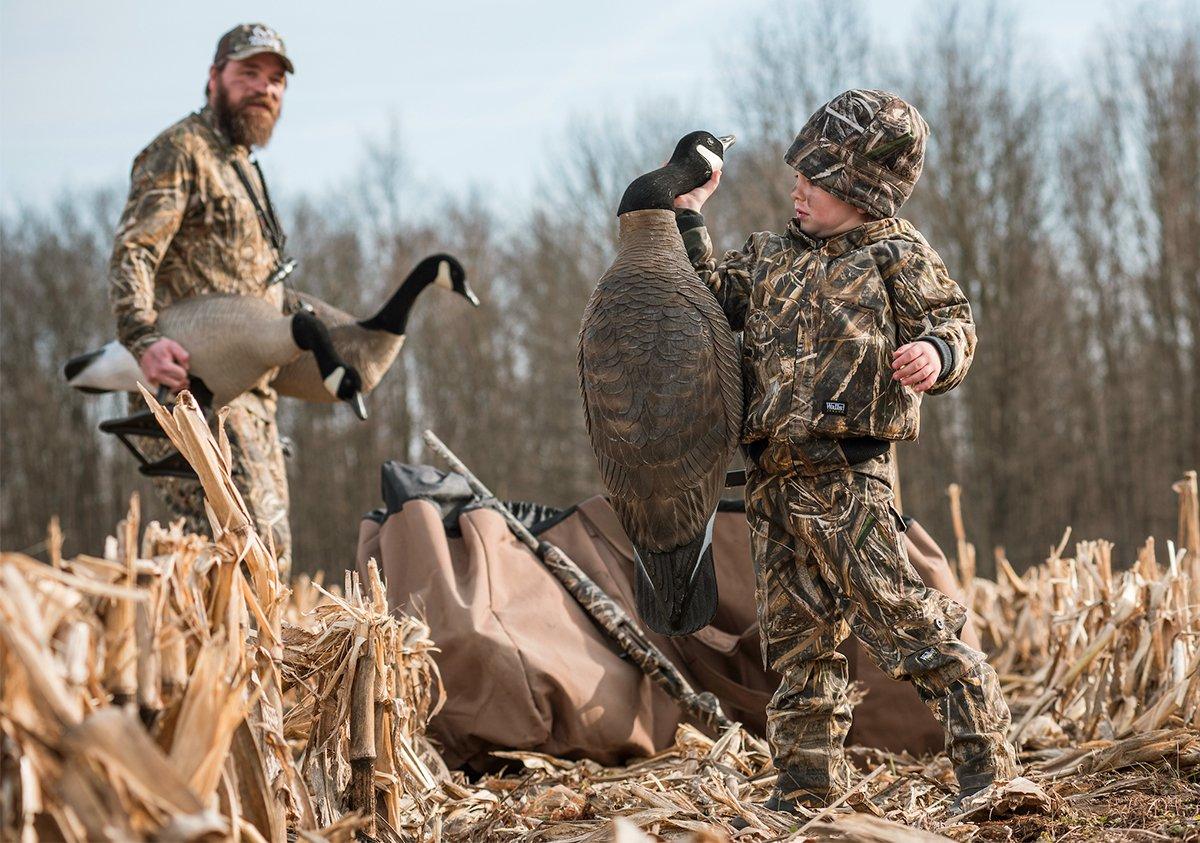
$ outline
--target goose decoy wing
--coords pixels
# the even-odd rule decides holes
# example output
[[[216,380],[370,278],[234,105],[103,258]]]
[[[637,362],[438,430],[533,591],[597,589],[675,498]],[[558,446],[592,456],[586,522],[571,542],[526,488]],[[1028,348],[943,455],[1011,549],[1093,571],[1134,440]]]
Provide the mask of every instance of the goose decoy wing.
[[[300,292],[295,292],[296,297],[302,305],[310,309],[318,319],[330,329],[358,321],[355,317],[311,294]]]
[[[620,300],[597,307],[597,296],[589,306],[581,336],[579,363],[588,429],[606,487],[614,498],[614,506],[627,515],[625,527],[636,544],[645,547],[674,547],[693,539],[709,517],[708,507],[715,504],[715,493],[702,493],[723,473],[737,439],[741,415],[740,368],[732,332],[714,299],[697,281],[694,291],[682,284],[672,295],[636,285],[623,285]]]

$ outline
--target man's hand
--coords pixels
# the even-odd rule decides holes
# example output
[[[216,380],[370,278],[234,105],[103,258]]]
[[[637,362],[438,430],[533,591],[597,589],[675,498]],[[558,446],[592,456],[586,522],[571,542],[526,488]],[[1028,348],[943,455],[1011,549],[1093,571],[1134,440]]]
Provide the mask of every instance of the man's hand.
[[[162,338],[150,345],[142,354],[139,363],[143,373],[153,386],[163,385],[174,391],[182,389],[188,385],[188,374],[189,354],[179,343],[167,338]]]
[[[903,345],[894,351],[892,360],[893,380],[897,380],[903,385],[908,386],[918,393],[924,392],[931,388],[936,382],[942,367],[941,357],[933,344],[926,341],[918,341]]]
[[[721,177],[721,170],[717,170],[706,183],[674,199],[674,207],[700,212],[704,204],[717,188]]]

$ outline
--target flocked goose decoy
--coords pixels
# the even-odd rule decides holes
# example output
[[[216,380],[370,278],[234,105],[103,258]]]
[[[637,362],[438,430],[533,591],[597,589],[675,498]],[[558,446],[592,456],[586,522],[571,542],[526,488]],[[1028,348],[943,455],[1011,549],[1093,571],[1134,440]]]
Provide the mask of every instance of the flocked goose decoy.
[[[337,354],[326,326],[307,307],[291,315],[282,315],[275,305],[258,297],[239,295],[214,295],[181,300],[159,311],[156,328],[189,351],[189,387],[206,410],[223,407],[262,381],[272,371],[309,351],[314,355],[327,395],[351,403],[360,418],[366,419],[359,374]],[[146,380],[132,354],[115,341],[95,351],[71,359],[63,369],[69,385],[87,392],[136,391],[139,381]],[[178,452],[152,461],[142,451],[133,437],[166,438],[149,409],[102,422],[99,429],[117,436],[140,463],[140,471],[147,476],[195,477],[194,473]],[[160,390],[160,400],[165,400],[165,390]]]
[[[421,260],[377,313],[368,319],[360,320],[314,297],[301,293],[300,297],[329,328],[334,348],[360,375],[363,395],[369,393],[389,369],[403,345],[410,311],[418,296],[430,285],[447,289],[465,298],[475,306],[479,306],[479,300],[466,282],[465,271],[458,260],[447,254],[436,254]],[[281,368],[270,384],[279,394],[314,402],[335,401],[322,386],[322,379],[314,356],[305,355]]]
[[[324,391],[330,400],[344,400],[353,403],[358,414],[365,419],[359,374],[337,352],[328,329],[309,307],[287,316],[266,299],[244,295],[209,295],[180,300],[160,310],[156,323],[157,331],[181,344],[189,353],[189,374],[193,388],[205,395],[212,410],[226,405],[262,381],[270,371],[292,362],[307,352],[312,352]],[[136,392],[138,383],[146,379],[133,355],[115,340],[94,351],[73,358],[64,365],[64,375],[71,386],[86,392]]]
[[[712,525],[727,466],[737,446],[743,407],[741,371],[735,338],[722,311],[689,262],[674,218],[673,199],[705,183],[720,166],[733,137],[718,138],[706,132],[694,132],[681,139],[667,165],[633,181],[619,204],[619,254],[594,291],[583,315],[578,362],[588,431],[612,505],[636,550],[635,595],[639,614],[651,629],[670,636],[690,633],[710,622],[717,608],[717,587],[711,547]]]
[[[191,388],[203,402],[221,406],[246,382],[247,366],[235,365],[235,383],[229,383],[223,365],[225,358],[238,356],[247,341],[254,347],[250,359],[262,360],[264,350],[272,364],[266,368],[248,367],[257,374],[249,385],[253,386],[269,368],[280,367],[271,383],[281,394],[317,402],[332,402],[341,398],[352,401],[359,416],[366,418],[362,396],[371,391],[393,362],[402,345],[410,309],[417,296],[429,285],[445,287],[478,306],[480,302],[468,285],[461,265],[454,257],[440,253],[422,260],[373,317],[360,321],[312,296],[300,294],[304,309],[301,351],[289,348],[279,332],[282,317],[274,309],[258,314],[264,301],[247,297],[198,297],[173,304],[159,313],[158,327],[187,348],[191,357]],[[116,340],[95,351],[71,359],[63,369],[69,385],[86,392],[135,391],[142,374],[135,358]],[[141,462],[141,472],[149,475],[194,476],[177,454],[156,462],[148,461],[128,436],[162,436],[149,411],[103,422],[100,429],[116,434]],[[236,317],[218,333],[218,341],[211,342],[207,333],[192,340],[173,334],[178,322],[188,334],[207,317],[227,322],[222,307],[210,303],[222,299],[229,301],[250,300],[247,304],[230,305]],[[216,374],[195,377],[210,368],[197,362],[197,347],[205,350],[201,357],[215,357]],[[340,363],[350,373],[344,385],[333,376]],[[239,325],[247,329],[229,341]],[[263,318],[246,318],[250,312]]]

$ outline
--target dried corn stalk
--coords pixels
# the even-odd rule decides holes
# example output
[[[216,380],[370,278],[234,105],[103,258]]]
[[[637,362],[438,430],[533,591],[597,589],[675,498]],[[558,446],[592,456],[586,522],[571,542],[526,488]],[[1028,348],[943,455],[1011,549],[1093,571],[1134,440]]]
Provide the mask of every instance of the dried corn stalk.
[[[0,796],[0,838],[86,840],[287,840],[348,840],[373,823],[350,808],[381,806],[379,832],[423,826],[433,811],[444,772],[422,738],[440,691],[426,626],[415,619],[390,616],[377,577],[366,600],[354,584],[347,599],[303,581],[296,602],[278,578],[272,553],[257,534],[232,480],[223,430],[214,439],[190,395],[184,394],[171,414],[147,398],[167,434],[197,470],[205,490],[215,541],[151,523],[142,532],[136,496],[102,558],[83,555],[64,561],[56,523],[50,530],[51,566],[16,553],[0,555]],[[335,768],[350,758],[350,709],[311,695],[309,689],[335,689],[359,662],[342,658],[345,648],[370,654],[372,681],[358,683],[366,699],[354,701],[360,716],[368,715],[375,735],[361,805],[351,806],[335,779],[314,777],[310,759]],[[294,742],[297,722],[312,722]],[[310,731],[324,742],[307,746]]]
[[[1127,839],[1135,827],[1162,836],[1199,835],[1200,797],[1193,781],[1200,767],[1200,535],[1195,472],[1180,482],[1179,542],[1144,546],[1130,569],[1117,571],[1107,542],[1082,542],[1067,556],[1069,531],[1049,559],[1019,575],[998,548],[998,582],[973,579],[967,591],[1010,701],[1027,777],[993,796],[984,812],[953,819],[945,813],[955,783],[946,757],[919,760],[872,750],[852,749],[860,774],[842,806],[789,818],[764,808],[776,775],[760,744],[735,727],[714,740],[685,725],[669,750],[618,769],[524,752],[496,753],[511,762],[510,772],[473,783],[446,770],[423,734],[442,697],[428,628],[418,619],[389,613],[374,566],[365,584],[350,574],[342,590],[300,578],[287,592],[229,477],[227,448],[211,436],[189,396],[170,415],[157,408],[161,420],[205,482],[216,541],[150,523],[139,537],[136,501],[102,557],[61,558],[61,534],[51,526],[49,566],[15,553],[0,556],[0,836],[5,839],[348,840],[365,833],[384,840],[727,840],[739,818],[738,841],[783,840],[805,826],[802,839],[857,840],[1008,839],[1007,812],[1021,812],[1021,836],[1054,838],[1101,826],[1100,839]],[[961,502],[955,493],[956,564],[969,577],[976,552],[961,529]]]

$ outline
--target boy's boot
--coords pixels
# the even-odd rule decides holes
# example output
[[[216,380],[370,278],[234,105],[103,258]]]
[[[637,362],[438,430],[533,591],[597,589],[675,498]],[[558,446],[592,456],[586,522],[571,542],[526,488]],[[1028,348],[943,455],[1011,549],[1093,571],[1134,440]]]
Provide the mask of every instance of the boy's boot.
[[[770,810],[801,816],[797,810],[797,806],[819,810],[841,796],[842,791],[834,792],[827,790],[818,792],[812,788],[812,775],[786,768],[779,771],[777,782],[764,806]],[[739,817],[733,820],[731,824],[736,830],[747,827],[748,823]],[[841,773],[836,779],[849,781],[849,766],[843,757],[844,777]]]
[[[1013,748],[1006,738],[1011,720],[1009,710],[1003,699],[995,671],[985,662],[977,665],[960,679],[950,684],[944,694],[932,697],[922,694],[946,731],[948,753],[953,765],[960,792],[948,809],[952,814],[960,811],[964,801],[998,781],[1010,780],[1020,772]]]

